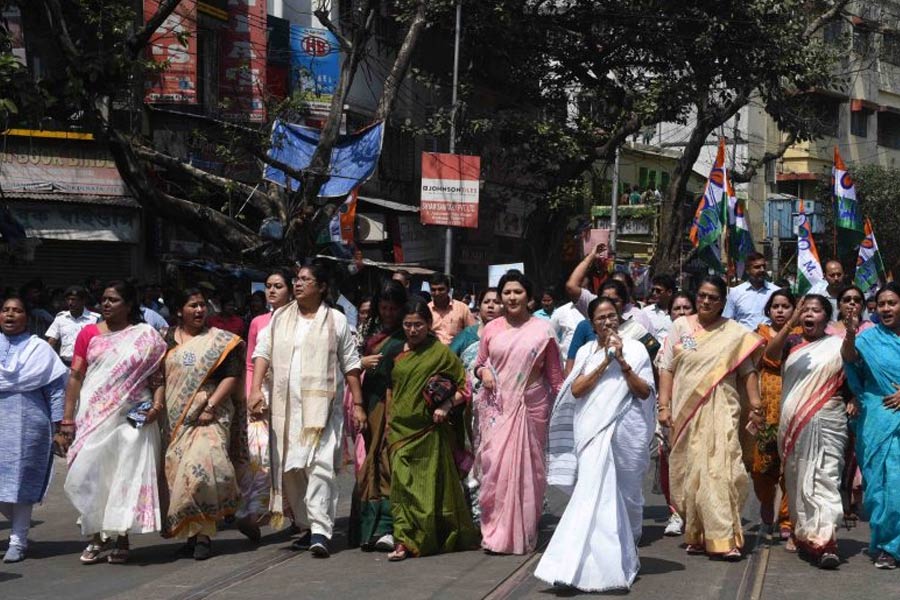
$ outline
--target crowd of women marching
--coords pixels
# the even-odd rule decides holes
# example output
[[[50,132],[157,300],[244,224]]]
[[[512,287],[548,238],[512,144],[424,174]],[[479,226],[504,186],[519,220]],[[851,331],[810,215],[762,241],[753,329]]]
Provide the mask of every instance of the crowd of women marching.
[[[124,563],[129,559],[129,535],[154,532],[184,541],[183,553],[201,561],[213,554],[212,541],[223,522],[233,521],[248,538],[260,540],[260,526],[297,528],[293,548],[329,557],[338,503],[337,474],[349,451],[355,475],[349,536],[352,546],[388,553],[389,561],[480,547],[489,554],[522,554],[536,550],[547,484],[562,488],[571,498],[534,574],[548,583],[592,591],[631,587],[640,569],[644,480],[654,451],[659,453],[660,481],[672,514],[666,534],[683,535],[687,553],[740,561],[744,545],[741,514],[752,487],[762,506],[760,517],[786,544],[824,569],[840,565],[836,541],[838,524],[864,510],[871,524],[871,555],[878,568],[895,568],[900,551],[900,289],[890,282],[877,291],[874,315],[865,313],[863,293],[853,285],[801,298],[765,282],[763,257],[748,260],[750,296],[713,275],[702,280],[695,295],[677,291],[672,276],[654,276],[649,306],[638,308],[628,276],[606,280],[594,295],[585,281],[600,251],[575,268],[566,287],[572,302],[555,307],[551,290],[539,297],[524,274],[510,270],[475,302],[475,317],[440,295],[446,277],[432,279],[433,301],[409,293],[405,276],[382,283],[355,324],[328,303],[328,274],[316,264],[270,274],[265,297],[272,311],[253,319],[246,339],[207,324],[208,299],[203,289],[185,289],[174,308],[179,321],[162,336],[142,321],[136,290],[125,282],[111,282],[102,293],[102,322],[85,326],[77,336],[70,370],[43,340],[26,333],[27,305],[16,296],[5,299],[0,314],[0,395],[6,409],[0,429],[7,457],[0,467],[0,508],[12,523],[7,563],[25,558],[31,510],[46,494],[54,452],[68,461],[64,487],[87,543],[80,561]],[[740,311],[755,302],[761,314]]]

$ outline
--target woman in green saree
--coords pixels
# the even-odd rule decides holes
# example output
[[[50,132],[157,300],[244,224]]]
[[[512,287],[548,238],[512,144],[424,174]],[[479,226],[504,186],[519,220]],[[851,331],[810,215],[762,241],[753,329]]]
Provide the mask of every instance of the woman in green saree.
[[[385,434],[387,426],[387,391],[390,386],[390,366],[406,342],[401,325],[402,314],[407,302],[407,291],[399,282],[390,281],[384,284],[372,302],[374,310],[365,325],[370,334],[364,339],[362,363],[364,374],[362,382],[363,402],[367,417],[368,427],[357,434],[356,442],[365,446],[365,457],[358,465],[350,519],[350,546],[361,546],[363,550],[392,551],[394,546],[390,500],[391,470]]]
[[[466,402],[466,373],[461,361],[429,332],[433,316],[423,300],[413,300],[405,307],[402,323],[407,342],[391,367],[391,387],[388,393],[388,447],[392,472],[390,497],[395,548],[388,558],[394,562],[409,557],[477,548],[480,540],[479,532],[473,524],[454,457],[454,449],[458,452],[464,448],[464,424],[461,415],[450,415],[453,408]],[[438,375],[455,385],[455,392],[433,409],[429,407],[423,394],[431,379]]]

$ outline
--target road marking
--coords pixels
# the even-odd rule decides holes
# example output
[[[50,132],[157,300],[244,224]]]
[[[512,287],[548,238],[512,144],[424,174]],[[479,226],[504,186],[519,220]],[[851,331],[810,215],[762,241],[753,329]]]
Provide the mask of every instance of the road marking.
[[[509,576],[488,593],[484,596],[484,600],[504,600],[510,597],[515,590],[517,588],[530,577],[530,568],[541,558],[543,549],[547,546],[546,542],[539,550],[534,552],[531,557],[525,561]]]

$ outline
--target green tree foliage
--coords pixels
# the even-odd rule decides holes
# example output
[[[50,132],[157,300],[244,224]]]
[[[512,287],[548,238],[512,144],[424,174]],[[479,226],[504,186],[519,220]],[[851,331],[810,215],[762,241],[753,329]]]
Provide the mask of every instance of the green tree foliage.
[[[812,139],[820,134],[816,119],[810,119],[805,91],[840,86],[834,75],[835,50],[825,45],[819,34],[825,23],[839,15],[847,0],[815,2],[803,0],[504,0],[467,6],[475,33],[468,33],[476,67],[470,71],[472,77],[494,76],[500,84],[496,110],[479,118],[477,107],[470,103],[474,138],[491,139],[534,169],[549,176],[551,186],[567,185],[599,161],[610,161],[614,151],[626,138],[662,121],[688,124],[692,131],[668,188],[663,193],[661,238],[655,257],[658,268],[670,268],[677,262],[686,228],[686,186],[692,167],[709,136],[752,100],[762,105],[792,140]],[[747,165],[752,172],[760,165]]]
[[[900,189],[897,184],[900,179],[900,169],[873,164],[866,165],[851,165],[850,171],[855,183],[858,197],[863,212],[872,222],[876,237],[886,268],[900,275],[900,221]]]

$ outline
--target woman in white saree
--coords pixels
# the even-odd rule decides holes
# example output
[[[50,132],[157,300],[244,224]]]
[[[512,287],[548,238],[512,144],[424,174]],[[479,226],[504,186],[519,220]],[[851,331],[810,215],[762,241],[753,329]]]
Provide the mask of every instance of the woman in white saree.
[[[815,560],[821,569],[834,569],[841,563],[837,553],[836,530],[844,515],[840,490],[845,448],[848,442],[847,409],[841,390],[845,379],[841,354],[842,339],[838,336],[827,335],[825,330],[831,316],[831,306],[826,297],[808,294],[801,302],[790,322],[770,342],[766,352],[768,359],[782,359],[782,394],[778,444],[781,455],[795,542],[798,548]],[[789,333],[798,323],[802,326],[802,335]]]
[[[551,417],[549,483],[565,490],[572,496],[534,575],[551,584],[573,587],[588,592],[630,588],[640,568],[637,551],[642,515],[640,487],[649,464],[649,443],[654,431],[645,418],[643,402],[654,402],[654,380],[650,358],[644,346],[638,341],[620,338],[616,332],[620,317],[611,299],[601,297],[592,302],[588,310],[599,340],[585,345],[578,352],[572,372],[562,388]]]
[[[114,564],[126,563],[129,552],[128,533],[148,533],[161,529],[161,513],[157,478],[161,455],[160,430],[155,421],[163,412],[163,405],[152,403],[151,380],[165,355],[165,343],[153,328],[142,321],[137,293],[133,285],[123,282],[111,282],[104,291],[101,303],[103,323],[84,327],[77,337],[65,404],[64,422],[75,422],[74,441],[70,440],[72,427],[63,430],[62,447],[67,448],[68,471],[64,487],[67,495],[80,516],[79,521],[83,534],[92,538],[79,559],[85,564],[93,564],[105,559]]]

